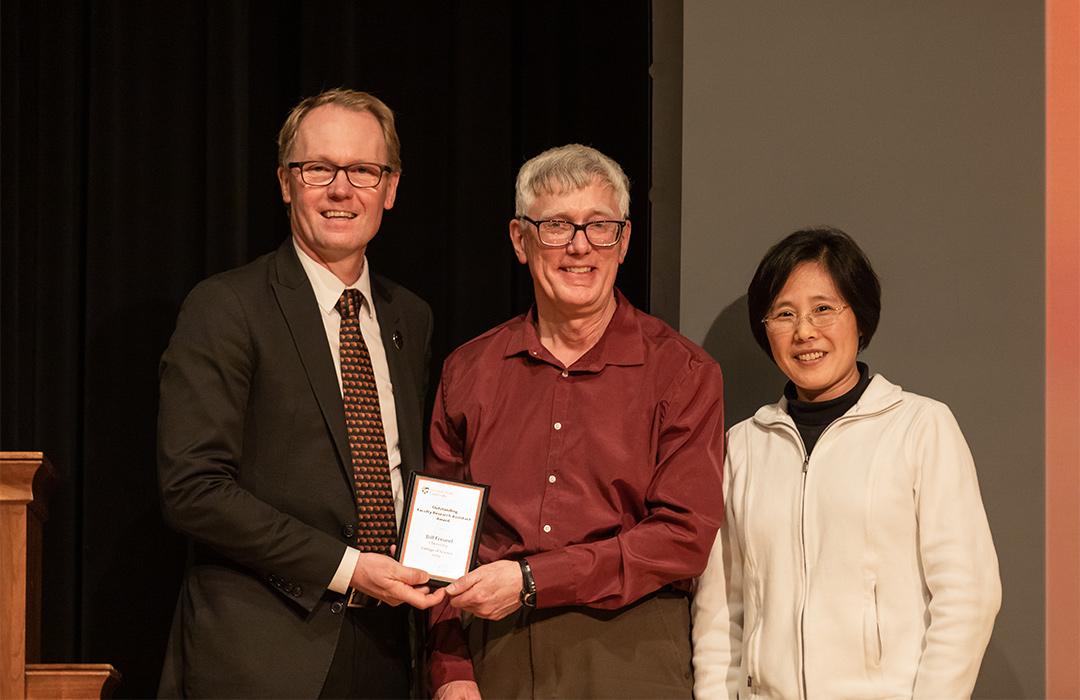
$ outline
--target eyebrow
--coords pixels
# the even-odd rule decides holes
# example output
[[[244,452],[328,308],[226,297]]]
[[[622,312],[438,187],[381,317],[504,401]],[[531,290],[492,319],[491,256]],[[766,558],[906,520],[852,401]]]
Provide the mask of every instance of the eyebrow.
[[[815,295],[810,298],[810,302],[827,301],[834,301],[838,302],[842,301],[842,298],[838,296],[826,295],[822,295]],[[784,305],[795,306],[794,302],[785,299],[783,300],[777,297],[769,308],[773,308]]]
[[[375,158],[364,158],[349,160],[343,162],[321,155],[304,158],[291,158],[290,160],[298,162],[308,161],[309,162],[324,162],[339,166],[350,165],[361,163],[381,164],[382,162]]]
[[[599,220],[621,220],[621,217],[598,210],[594,209],[584,217],[584,221]],[[542,215],[540,218],[544,220],[553,220],[571,221],[574,219],[566,213],[561,211],[557,213],[547,214]]]

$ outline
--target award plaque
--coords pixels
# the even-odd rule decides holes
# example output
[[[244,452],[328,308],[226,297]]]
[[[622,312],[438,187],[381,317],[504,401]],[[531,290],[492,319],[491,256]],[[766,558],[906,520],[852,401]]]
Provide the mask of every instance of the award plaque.
[[[411,475],[397,552],[397,558],[403,565],[424,570],[430,575],[429,585],[438,586],[445,585],[461,577],[472,568],[478,547],[482,521],[486,506],[489,486],[435,477],[414,472]]]

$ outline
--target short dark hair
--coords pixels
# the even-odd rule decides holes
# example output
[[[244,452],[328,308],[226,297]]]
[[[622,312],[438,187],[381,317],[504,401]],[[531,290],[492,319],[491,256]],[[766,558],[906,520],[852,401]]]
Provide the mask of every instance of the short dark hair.
[[[762,321],[795,268],[803,262],[818,262],[826,269],[844,300],[850,307],[855,316],[859,333],[859,351],[867,347],[878,325],[881,307],[881,290],[878,278],[865,254],[850,236],[839,229],[825,226],[799,230],[791,234],[770,248],[761,261],[747,290],[749,322],[755,339],[761,348],[772,358],[765,325]]]

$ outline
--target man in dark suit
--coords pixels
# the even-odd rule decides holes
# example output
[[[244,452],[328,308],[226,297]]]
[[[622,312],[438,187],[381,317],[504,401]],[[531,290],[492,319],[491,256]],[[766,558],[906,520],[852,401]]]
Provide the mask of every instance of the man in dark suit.
[[[338,88],[300,102],[280,132],[278,176],[293,235],[277,251],[200,283],[186,299],[162,362],[159,425],[159,477],[166,520],[191,538],[190,560],[180,594],[159,691],[162,696],[223,697],[408,697],[413,666],[408,605],[423,609],[441,601],[444,593],[426,588],[427,573],[402,566],[389,556],[408,473],[422,465],[422,425],[432,326],[430,307],[411,292],[370,272],[364,253],[395,199],[400,172],[399,146],[391,110],[372,95]]]

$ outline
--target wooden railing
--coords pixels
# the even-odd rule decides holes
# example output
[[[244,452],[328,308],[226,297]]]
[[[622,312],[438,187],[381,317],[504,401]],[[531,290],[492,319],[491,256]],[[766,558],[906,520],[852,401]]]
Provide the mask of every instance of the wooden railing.
[[[55,477],[52,467],[40,452],[0,452],[0,698],[108,698],[119,681],[119,672],[109,664],[39,664],[41,644],[41,579],[42,526],[47,517],[47,496]]]

